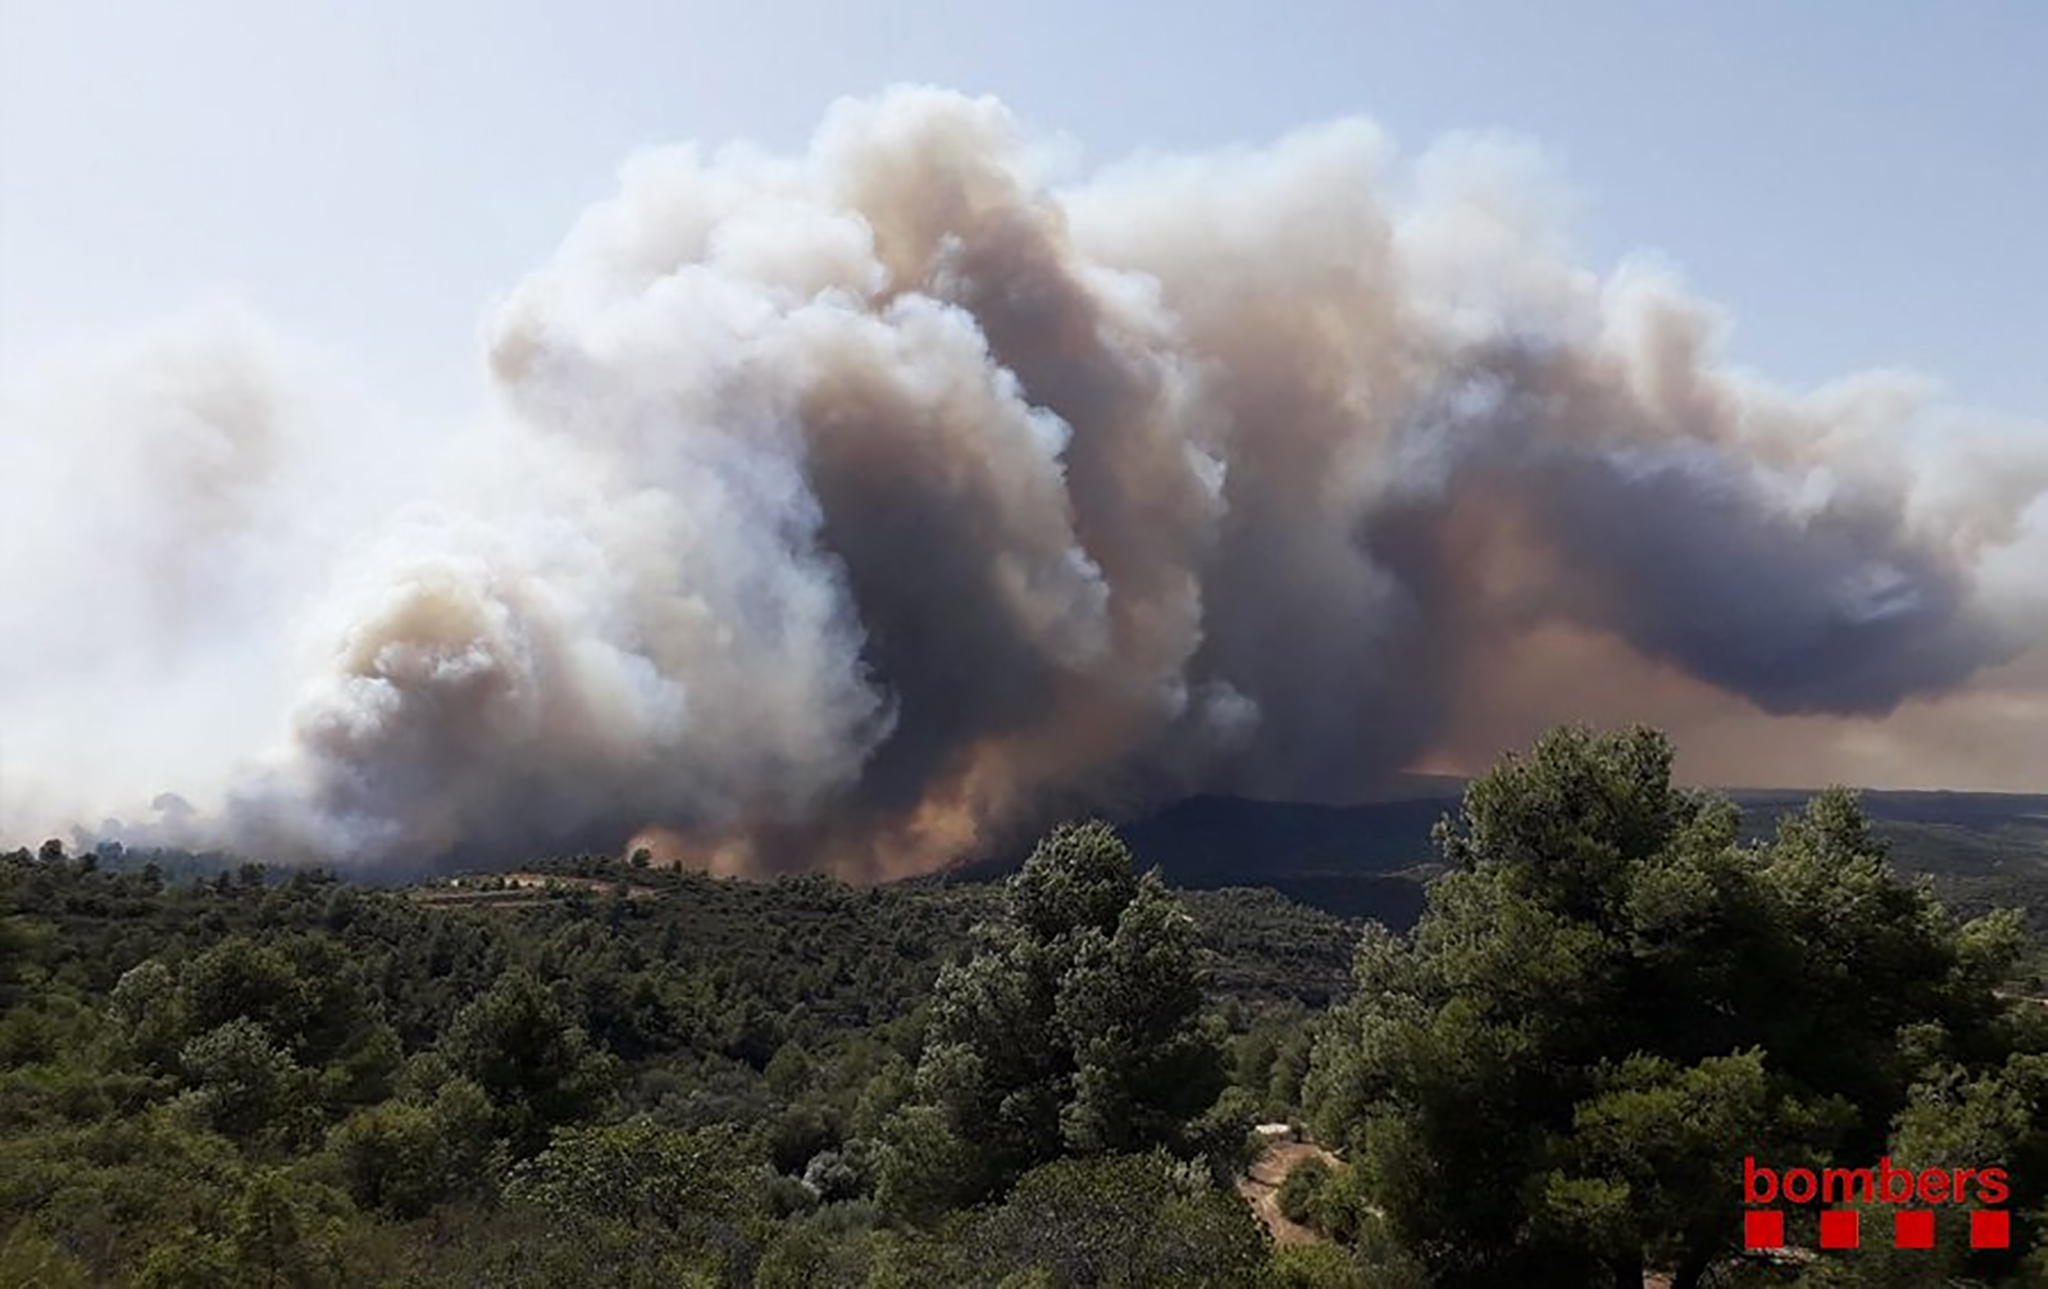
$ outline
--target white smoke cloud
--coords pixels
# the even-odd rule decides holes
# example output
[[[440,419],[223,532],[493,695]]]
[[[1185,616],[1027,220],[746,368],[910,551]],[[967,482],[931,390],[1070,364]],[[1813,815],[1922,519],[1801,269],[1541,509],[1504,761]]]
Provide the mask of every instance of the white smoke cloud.
[[[1941,405],[1923,382],[1876,372],[1800,396],[1724,367],[1715,352],[1725,321],[1647,261],[1602,278],[1568,255],[1569,195],[1525,145],[1460,138],[1405,164],[1368,123],[1318,127],[1259,150],[1132,160],[1083,176],[993,101],[911,88],[835,107],[803,156],[650,151],[487,322],[495,406],[447,462],[353,432],[291,354],[243,319],[158,335],[90,373],[7,399],[0,462],[37,539],[5,545],[0,829],[15,834],[121,812],[125,834],[356,863],[621,845],[640,835],[725,867],[818,865],[871,874],[938,864],[1041,813],[1202,789],[1345,798],[1420,760],[1485,745],[1495,724],[1467,696],[1518,722],[1543,703],[1499,680],[1623,654],[1644,664],[1624,688],[1655,711],[1672,684],[1801,721],[1863,722],[1964,689],[2040,638],[2043,470],[2002,433]],[[145,803],[169,789],[198,808],[152,819]]]

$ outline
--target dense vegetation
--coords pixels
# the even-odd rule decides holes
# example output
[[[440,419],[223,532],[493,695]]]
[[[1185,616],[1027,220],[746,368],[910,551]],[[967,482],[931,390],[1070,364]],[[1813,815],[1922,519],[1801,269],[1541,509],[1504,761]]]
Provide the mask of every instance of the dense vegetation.
[[[1343,1144],[1372,1207],[1358,1224],[1438,1284],[1641,1284],[1646,1264],[1674,1270],[1677,1289],[1699,1285],[1734,1252],[1745,1155],[1785,1165],[1901,1163],[2010,1170],[2017,1211],[2037,1211],[2048,1192],[2048,1029],[2039,1006],[2013,1006],[2001,994],[2025,944],[2020,917],[1996,913],[1958,927],[1923,886],[1901,885],[1849,794],[1823,793],[1761,846],[1741,844],[1738,813],[1727,803],[1671,787],[1669,746],[1644,731],[1605,739],[1566,731],[1472,785],[1459,816],[1439,831],[1447,869],[1412,935],[1369,932],[1358,953],[1356,990],[1323,1030],[1307,1089],[1319,1133]],[[2020,1251],[1968,1254],[1963,1226],[1949,1222],[1940,1253],[1914,1253],[1903,1284],[1940,1284],[1947,1273],[2014,1275]],[[1804,1275],[1810,1283],[1876,1283],[1873,1260],[1831,1254]],[[1814,1217],[1796,1212],[1795,1235],[1812,1247]]]
[[[1344,917],[1370,917],[1398,930],[1412,926],[1424,908],[1427,882],[1443,871],[1431,831],[1444,812],[1456,809],[1467,785],[1459,780],[1419,775],[1396,784],[1399,799],[1343,806],[1258,801],[1210,796],[1179,801],[1122,829],[1141,863],[1159,865],[1169,882],[1186,889],[1258,885]],[[1974,913],[2005,906],[2027,909],[2036,935],[2048,935],[2048,794],[1881,791],[1860,794],[1862,809],[1902,873],[1931,878],[1937,895],[1952,909]],[[1811,793],[1748,790],[1729,794],[1742,811],[1742,837],[1749,841],[1768,841],[1782,819],[1804,808]],[[1006,867],[997,859],[986,870],[999,877]]]
[[[1437,877],[1411,930],[1345,922],[1261,890],[1172,891],[1099,823],[1056,829],[1004,883],[935,879],[865,890],[814,876],[751,884],[590,857],[396,890],[255,867],[172,880],[165,858],[43,849],[0,857],[0,1284],[1522,1285],[1639,1285],[1655,1269],[1681,1285],[2048,1282],[2035,1239],[2048,1185],[2048,1009],[2023,999],[2031,952],[2022,916],[1950,917],[1926,887],[1901,883],[1852,798],[1827,793],[1758,840],[1727,803],[1672,788],[1664,740],[1638,730],[1608,737],[1564,731],[1473,784],[1438,836]],[[1791,1164],[1897,1161],[2011,1170],[2014,1248],[1972,1253],[1948,1226],[1935,1252],[1877,1250],[1774,1262],[1741,1253],[1741,1157]],[[1249,1158],[1253,1122],[1301,1120],[1343,1158],[1288,1178],[1279,1206],[1331,1242],[1277,1250],[1231,1184]],[[1793,1241],[1813,1245],[1812,1214],[1797,1213]]]

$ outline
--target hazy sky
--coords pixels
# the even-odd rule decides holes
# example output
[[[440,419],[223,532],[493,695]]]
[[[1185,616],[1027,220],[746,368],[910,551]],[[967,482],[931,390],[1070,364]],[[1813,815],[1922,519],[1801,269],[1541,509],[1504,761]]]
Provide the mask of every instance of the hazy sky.
[[[581,208],[610,192],[617,163],[637,146],[694,139],[798,145],[831,99],[910,79],[1000,95],[1035,128],[1071,134],[1097,160],[1144,148],[1260,142],[1294,125],[1352,113],[1374,116],[1411,149],[1448,130],[1503,130],[1540,141],[1578,190],[1580,252],[1597,267],[1639,248],[1660,251],[1737,318],[1733,357],[1797,386],[1866,366],[1905,366],[1941,377],[1958,403],[2048,417],[2048,91],[2048,6],[2029,0],[1958,3],[1377,3],[979,4],[475,0],[306,2],[0,0],[0,376],[46,354],[227,297],[324,350],[381,404],[423,423],[464,413],[477,387],[474,330],[483,306],[544,257]]]
[[[899,513],[891,485],[955,447],[979,461],[1017,409],[874,420],[903,442],[833,428],[778,492],[727,439],[749,427],[719,399],[742,387],[813,408],[805,379],[841,371],[856,390],[945,368],[967,389],[1081,392],[1041,316],[1004,305],[1067,288],[1073,307],[1141,321],[1143,417],[1043,397],[1097,446],[1158,430],[1182,446],[1105,486],[1034,430],[1010,478],[1046,484],[991,568],[990,627],[1130,620],[1185,627],[1102,693],[1166,695],[1222,732],[1259,728],[1319,770],[1270,791],[1347,792],[1385,767],[1324,765],[1327,746],[1470,769],[1557,719],[1651,720],[1679,732],[1686,773],[1714,782],[2043,787],[2048,703],[2048,121],[2048,0],[1342,3],[914,3],[910,0],[0,0],[0,490],[26,541],[0,547],[0,786],[60,822],[128,810],[166,788],[306,807],[307,827],[435,846],[521,823],[528,779],[556,785],[533,809],[585,824],[713,828],[711,807],[646,797],[662,784],[726,781],[643,770],[695,748],[732,781],[719,826],[768,818],[793,764],[826,786],[910,783],[874,799],[888,828],[978,826],[1065,774],[1143,760],[1155,712],[1102,722],[1085,687],[1043,743],[1029,720],[999,756],[941,687],[875,752],[865,668],[954,608],[950,561],[900,557],[856,521]],[[1537,398],[1479,439],[1437,434],[1423,458],[1489,449],[1527,506],[1447,503],[1443,547],[1482,552],[1450,575],[1496,609],[1535,586],[1559,625],[1360,665],[1353,646],[1395,639],[1376,599],[1407,527],[1360,538],[1369,500],[1318,486],[1431,487],[1414,460],[1262,472],[1289,443],[1400,447],[1401,384],[1371,364],[1428,354],[1446,390],[1484,371]],[[911,254],[925,185],[980,170],[1030,197],[1044,262],[1009,264],[1014,237],[976,248],[1033,289],[968,300],[973,342],[948,348],[917,308],[782,310],[779,281],[838,266],[958,288],[945,239]],[[601,808],[555,708],[508,762],[443,757],[416,776],[397,750],[451,746],[442,691],[475,662],[519,700],[572,702],[618,771]],[[751,143],[794,155],[830,116],[794,207],[745,159],[644,158],[621,195],[620,166],[658,145]],[[725,237],[711,287],[618,294],[642,264],[671,263],[701,218]],[[1454,314],[1547,335],[1549,367],[1499,369],[1437,325]],[[1210,474],[1161,491],[1206,456],[1208,400],[1232,389],[1229,518]],[[802,630],[791,662],[722,630],[776,596]],[[1406,206],[1396,273],[1371,278],[1375,242],[1318,242]],[[1168,495],[1243,540],[1236,563],[1142,507]],[[1521,468],[1520,435],[1565,451],[1612,432],[1580,477]],[[1063,610],[1012,617],[1009,578],[1038,554]],[[1664,427],[1706,454],[1657,473],[1626,436]],[[1200,614],[1124,575],[1173,550],[1161,587],[1207,576]],[[1052,193],[1007,140],[1058,142],[1077,163]],[[791,326],[777,361],[750,368],[746,304]],[[1116,542],[1074,537],[1071,517],[1139,539],[1118,567],[1062,581]],[[891,703],[938,666],[914,648],[885,668]],[[1300,129],[1362,116],[1421,164],[1384,166],[1371,128]],[[1246,317],[1318,318],[1328,289],[1343,325],[1261,330]],[[124,617],[88,647],[70,621],[81,603]],[[573,668],[525,676],[551,623]],[[832,562],[796,541],[816,512],[834,514]],[[1015,651],[1031,667],[1082,647],[1058,632]],[[954,94],[880,91],[909,81],[998,98],[1021,122]],[[1252,643],[1276,620],[1317,662]],[[802,720],[843,717],[838,762]],[[1721,363],[1695,297],[1732,323]],[[1402,679],[1331,704],[1315,685]],[[1609,401],[1560,404],[1545,371]],[[1184,160],[1089,175],[1152,149]],[[1388,713],[1423,692],[1404,742]],[[1903,370],[1945,387],[1925,407]],[[405,791],[358,809],[358,784]],[[1242,753],[1285,779],[1293,759]],[[1440,689],[1411,683],[1443,654]],[[580,214],[608,208],[558,254]]]

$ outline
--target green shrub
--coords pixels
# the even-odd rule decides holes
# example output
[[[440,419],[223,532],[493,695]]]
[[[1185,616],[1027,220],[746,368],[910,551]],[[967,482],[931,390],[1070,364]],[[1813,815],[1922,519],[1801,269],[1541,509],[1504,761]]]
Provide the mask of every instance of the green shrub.
[[[1291,1221],[1305,1225],[1311,1225],[1317,1196],[1329,1180],[1331,1169],[1319,1158],[1312,1156],[1302,1160],[1291,1169],[1283,1181],[1278,1193],[1278,1204],[1283,1214]]]
[[[1278,1289],[1364,1289],[1369,1283],[1363,1270],[1351,1253],[1339,1246],[1328,1244],[1283,1246],[1275,1251],[1271,1265],[1271,1283]]]

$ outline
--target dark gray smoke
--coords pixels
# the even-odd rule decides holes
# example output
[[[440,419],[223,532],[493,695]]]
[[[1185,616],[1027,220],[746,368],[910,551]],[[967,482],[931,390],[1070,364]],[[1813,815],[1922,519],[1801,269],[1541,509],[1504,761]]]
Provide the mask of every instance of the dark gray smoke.
[[[226,765],[206,720],[175,729],[225,781],[192,783],[198,815],[157,829],[279,854],[370,860],[651,843],[692,863],[746,869],[826,864],[856,875],[911,871],[953,859],[1043,811],[1125,805],[1194,789],[1333,799],[1357,796],[1440,749],[1461,699],[1516,642],[1560,625],[1771,713],[1873,717],[1959,687],[2023,651],[2042,607],[2006,569],[2040,546],[2041,478],[2011,454],[1950,451],[1951,419],[1900,378],[1875,375],[1795,397],[1717,366],[1714,317],[1655,272],[1631,266],[1603,280],[1568,261],[1539,205],[1517,197],[1518,158],[1482,147],[1448,148],[1405,170],[1361,123],[1305,132],[1264,151],[1134,162],[1064,188],[1000,104],[910,89],[835,108],[806,155],[649,153],[489,320],[488,363],[503,396],[494,423],[426,504],[340,537],[291,513],[269,376],[247,374],[194,417],[220,430],[139,505],[190,544],[149,549],[188,580],[252,541],[280,552],[277,568],[188,596],[267,648],[286,718],[271,754]],[[132,799],[187,784],[173,755]],[[326,471],[289,485],[334,494]],[[204,359],[240,371],[233,348]]]

